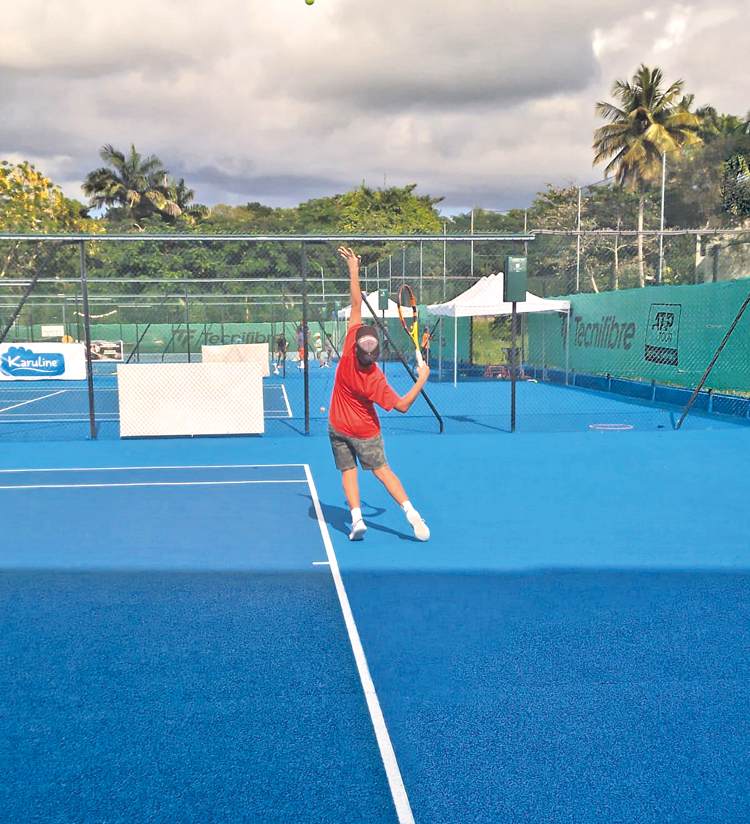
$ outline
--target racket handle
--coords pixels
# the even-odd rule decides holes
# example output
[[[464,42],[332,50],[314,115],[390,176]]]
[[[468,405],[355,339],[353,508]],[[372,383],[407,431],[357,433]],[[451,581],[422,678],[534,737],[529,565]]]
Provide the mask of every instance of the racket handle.
[[[419,349],[415,349],[415,353],[417,365],[418,367],[422,367],[424,362],[422,354],[420,350]]]

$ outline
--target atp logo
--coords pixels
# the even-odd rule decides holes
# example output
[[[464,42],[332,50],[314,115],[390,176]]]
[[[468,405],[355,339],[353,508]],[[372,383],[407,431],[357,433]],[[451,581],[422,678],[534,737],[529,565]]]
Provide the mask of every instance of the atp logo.
[[[681,304],[659,304],[653,303],[650,308],[644,355],[646,361],[664,365],[677,366],[679,359],[679,328],[681,313]]]
[[[0,356],[0,373],[9,377],[55,377],[63,375],[65,371],[65,359],[63,353],[36,352],[26,347],[11,347]]]

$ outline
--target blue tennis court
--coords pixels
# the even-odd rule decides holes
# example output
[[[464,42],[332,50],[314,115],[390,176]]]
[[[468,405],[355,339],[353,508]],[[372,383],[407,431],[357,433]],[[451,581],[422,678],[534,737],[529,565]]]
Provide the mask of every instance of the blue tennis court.
[[[748,749],[750,554],[745,517],[750,430],[737,427],[719,430],[611,431],[474,436],[392,435],[386,442],[389,458],[433,532],[428,544],[415,541],[403,515],[374,480],[362,478],[363,512],[370,528],[363,543],[348,542],[348,513],[326,439],[244,438],[5,445],[0,456],[0,505],[5,513],[1,570],[0,819],[15,822],[181,822],[291,821],[438,822],[745,821],[750,784]]]
[[[634,382],[614,393],[579,381],[577,386],[542,380],[517,381],[515,427],[519,432],[581,432],[600,429],[655,431],[674,429],[691,393],[687,390],[660,386],[658,394],[651,383]],[[35,440],[85,440],[92,436],[87,382],[49,380],[28,382],[0,382],[0,442]],[[495,434],[511,432],[511,382],[488,379],[455,385],[449,380],[437,380],[437,371],[425,391],[442,420],[443,431],[450,434]],[[269,437],[304,434],[306,399],[303,371],[288,363],[284,376],[273,374],[263,380],[263,400],[265,431]],[[705,396],[699,399],[682,425],[685,429],[750,428],[750,406],[746,398],[725,397],[708,406]],[[120,438],[118,385],[110,363],[94,375],[94,410],[96,438],[102,439]],[[310,434],[326,434],[328,407],[335,378],[335,363],[331,370],[310,366],[307,393]],[[385,433],[438,433],[440,424],[428,402],[421,396],[406,416],[393,412],[380,415]],[[387,379],[398,393],[405,394],[413,382],[400,363],[386,364]]]

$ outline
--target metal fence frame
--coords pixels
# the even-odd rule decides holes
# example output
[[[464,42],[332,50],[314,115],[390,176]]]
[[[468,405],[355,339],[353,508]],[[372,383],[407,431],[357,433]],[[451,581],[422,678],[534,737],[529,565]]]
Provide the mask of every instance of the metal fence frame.
[[[345,234],[323,235],[187,234],[0,234],[0,241],[39,243],[54,243],[53,250],[60,245],[78,246],[80,250],[80,275],[78,279],[65,278],[55,279],[56,283],[80,283],[84,323],[84,334],[88,379],[88,396],[90,435],[92,440],[97,438],[91,346],[91,315],[89,307],[89,283],[94,282],[116,283],[115,279],[89,279],[86,264],[86,243],[137,243],[152,242],[180,244],[206,242],[299,243],[302,252],[300,278],[302,305],[302,324],[307,329],[309,324],[309,306],[307,249],[313,245],[388,243],[442,243],[446,249],[447,244],[471,242],[473,263],[473,242],[506,242],[527,244],[535,239],[534,233],[516,233],[450,234],[445,233],[436,235],[363,235]],[[2,284],[26,286],[20,302],[0,335],[0,344],[3,342],[37,283],[46,281],[40,276],[45,264],[43,260],[31,279],[4,279]],[[305,434],[310,434],[310,403],[308,370],[304,372],[304,406]],[[199,283],[201,278],[170,279],[170,283]],[[309,343],[306,337],[303,344],[305,361],[309,360]],[[438,421],[442,433],[442,420],[430,401],[426,398]],[[232,282],[255,282],[268,279],[240,278]],[[137,282],[160,282],[153,279],[138,279]],[[415,382],[416,377],[404,362],[408,372]]]

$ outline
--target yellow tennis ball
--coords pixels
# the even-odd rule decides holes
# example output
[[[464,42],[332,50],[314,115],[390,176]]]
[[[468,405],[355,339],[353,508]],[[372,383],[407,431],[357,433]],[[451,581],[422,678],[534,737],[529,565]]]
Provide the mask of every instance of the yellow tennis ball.
[[[306,4],[308,5],[312,5],[314,2],[314,0],[305,0]]]
[[[325,411],[325,407],[323,406],[321,406],[320,409],[321,411]]]

